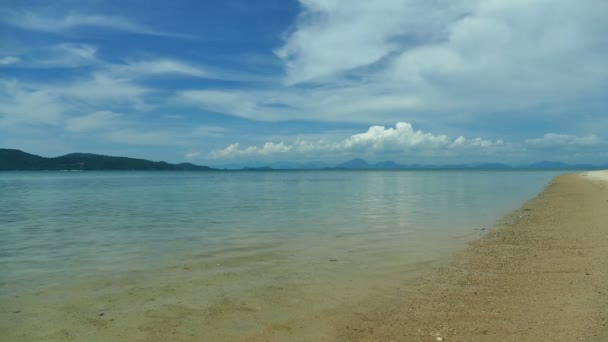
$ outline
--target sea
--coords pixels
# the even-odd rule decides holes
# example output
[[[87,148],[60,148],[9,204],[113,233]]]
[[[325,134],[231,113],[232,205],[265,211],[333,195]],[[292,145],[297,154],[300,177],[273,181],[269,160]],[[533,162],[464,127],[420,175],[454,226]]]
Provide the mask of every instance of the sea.
[[[446,265],[452,255],[489,230],[500,218],[543,189],[553,177],[566,171],[512,170],[317,170],[313,171],[95,172],[0,172],[0,334],[12,340],[44,339],[49,340],[290,340],[297,335],[322,340],[343,317],[364,312],[370,303],[407,293],[408,286],[435,269]]]

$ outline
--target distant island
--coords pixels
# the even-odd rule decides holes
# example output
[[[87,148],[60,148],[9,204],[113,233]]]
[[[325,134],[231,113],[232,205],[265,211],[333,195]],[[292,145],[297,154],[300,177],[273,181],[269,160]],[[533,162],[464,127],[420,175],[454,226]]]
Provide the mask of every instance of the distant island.
[[[582,164],[569,164],[557,161],[540,161],[529,164],[517,165],[510,165],[503,163],[495,162],[491,162],[464,164],[399,164],[393,161],[387,161],[371,164],[362,159],[356,158],[334,166],[339,169],[603,169],[608,168],[608,163],[602,165]]]
[[[234,165],[227,168],[231,169],[254,170],[327,170],[335,169],[346,170],[422,170],[445,169],[481,169],[485,170],[494,169],[498,170],[505,169],[537,169],[576,170],[587,169],[591,170],[596,169],[608,169],[608,163],[595,165],[589,164],[569,164],[557,161],[541,161],[528,164],[519,164],[513,165],[497,162],[489,162],[464,164],[401,164],[390,160],[376,163],[370,163],[365,160],[359,158],[355,158],[338,164],[329,164],[321,162],[298,163],[288,162],[278,162],[266,164],[252,162],[244,166]]]
[[[74,153],[52,158],[47,158],[31,154],[15,149],[0,149],[0,171],[50,171],[69,170],[73,171],[96,170],[157,170],[180,171],[202,171],[215,170],[207,166],[201,166],[189,163],[172,164],[161,161],[152,161],[134,158],[109,156],[87,153]]]
[[[172,164],[162,161],[153,161],[142,159],[110,156],[87,153],[74,153],[52,158],[47,158],[28,153],[15,149],[0,149],[0,171],[46,171],[69,170],[78,171],[91,170],[158,170],[181,171],[206,171],[219,169],[187,163]],[[369,163],[359,157],[339,164],[330,164],[322,162],[297,163],[287,162],[276,162],[271,164],[253,163],[243,166],[236,165],[222,168],[223,170],[248,171],[299,170],[401,170],[466,169],[544,169],[579,170],[608,169],[608,163],[595,165],[589,164],[569,164],[557,161],[541,161],[529,164],[512,165],[496,162],[492,162],[465,164],[400,164],[390,160],[376,163]]]

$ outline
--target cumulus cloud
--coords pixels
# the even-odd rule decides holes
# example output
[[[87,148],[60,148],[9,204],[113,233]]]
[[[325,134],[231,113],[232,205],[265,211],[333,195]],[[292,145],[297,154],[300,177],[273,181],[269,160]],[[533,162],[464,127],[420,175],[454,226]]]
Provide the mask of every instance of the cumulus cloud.
[[[303,10],[300,19],[288,36],[284,46],[276,51],[285,61],[288,73],[288,81],[295,83],[313,80],[374,64],[384,57],[396,57],[389,62],[391,72],[399,71],[396,77],[423,78],[430,82],[432,74],[468,73],[472,75],[481,70],[493,71],[492,77],[517,76],[510,73],[517,70],[532,72],[539,67],[539,73],[557,74],[556,66],[589,57],[596,62],[598,57],[605,56],[606,50],[593,44],[606,41],[603,33],[608,25],[600,20],[608,8],[604,1],[596,0],[582,3],[565,0],[545,1],[476,0],[456,2],[446,0],[434,1],[412,0],[385,0],[357,3],[345,0],[300,0]],[[580,56],[580,48],[589,51],[589,56]],[[581,71],[586,67],[578,66]]]
[[[457,112],[461,121],[473,121],[507,113],[524,113],[534,111],[532,115],[567,116],[571,106],[584,107],[592,100],[601,101],[608,86],[608,21],[604,20],[608,13],[608,2],[602,0],[578,1],[562,0],[548,1],[472,0],[464,1],[382,0],[371,2],[356,2],[344,0],[301,0],[302,13],[276,52],[283,62],[287,87],[189,90],[178,93],[175,101],[230,115],[259,120],[316,120],[370,123],[397,121],[405,115],[411,120],[421,121],[431,116],[440,120],[450,119]]]
[[[469,0],[465,1],[381,0],[371,3],[340,0],[301,0],[302,14],[285,36],[284,43],[275,50],[285,66],[285,82],[291,86],[284,87],[280,83],[246,84],[240,87],[195,89],[188,86],[170,90],[166,95],[175,94],[165,105],[170,109],[174,106],[190,106],[233,116],[263,121],[297,120],[355,122],[369,124],[376,122],[393,122],[404,118],[421,122],[431,116],[438,121],[458,115],[460,120],[472,121],[502,112],[519,112],[540,108],[563,115],[563,101],[574,103],[601,96],[601,89],[608,87],[607,42],[608,21],[602,20],[608,9],[604,1],[577,2],[566,0],[547,1]],[[96,65],[94,74],[60,86],[55,93],[79,98],[129,101],[142,108],[146,105],[142,97],[149,93],[164,93],[167,88],[148,89],[142,85],[148,76],[180,75],[191,77],[259,82],[263,78],[220,70],[186,61],[163,57],[140,60],[126,59],[121,63],[106,63],[97,59],[95,47],[88,45],[65,44],[55,48],[64,52],[62,65]],[[74,13],[60,16],[28,11],[5,13],[4,20],[28,23],[38,18],[42,29],[52,20],[62,30],[79,26],[107,24],[111,27],[128,29],[129,21],[121,18]]]
[[[296,24],[287,37],[285,45],[276,50],[276,54],[285,61],[287,70],[287,83],[291,84],[309,81],[316,81],[348,71],[376,63],[390,54],[402,51],[405,45],[415,45],[424,40],[428,41],[438,39],[444,34],[442,30],[459,15],[466,13],[464,9],[455,8],[453,1],[397,0],[380,0],[371,2],[340,0],[301,0],[302,11]]]
[[[33,125],[53,125],[71,132],[99,132],[94,136],[123,144],[184,145],[184,141],[212,141],[207,146],[230,146],[210,153],[215,159],[332,154],[387,153],[454,154],[508,150],[512,143],[480,137],[438,134],[415,129],[409,123],[399,122],[393,127],[373,126],[359,134],[298,138],[252,136],[252,140],[230,145],[234,140],[222,127],[200,126],[191,107],[257,121],[276,121],[276,124],[256,123],[261,126],[284,127],[299,119],[325,129],[341,122],[366,124],[404,120],[443,127],[456,123],[451,130],[475,121],[474,130],[483,131],[489,117],[516,124],[507,114],[533,120],[538,135],[577,123],[573,130],[582,136],[548,133],[544,137],[516,143],[522,152],[549,153],[548,146],[601,146],[606,137],[600,134],[606,101],[603,93],[608,87],[608,20],[608,2],[601,0],[576,1],[564,0],[513,1],[509,0],[381,0],[370,2],[339,0],[300,0],[302,12],[274,52],[286,71],[275,73],[275,68],[256,68],[261,75],[233,72],[185,59],[185,55],[162,55],[168,51],[140,51],[138,56],[124,55],[128,50],[107,49],[99,39],[96,46],[83,41],[85,28],[153,35],[172,35],[122,17],[79,12],[13,11],[0,9],[1,23],[25,30],[60,33],[39,41],[58,42],[60,37],[69,37],[80,43],[60,43],[47,46],[2,42],[1,67],[14,75],[27,75],[23,80],[0,80],[0,126]],[[154,108],[162,122],[148,122],[149,116],[128,113]],[[21,68],[73,68],[41,73]],[[239,82],[210,82],[178,79],[174,76]],[[512,141],[523,133],[512,130],[503,132]],[[210,155],[205,153],[190,157],[202,159]],[[541,115],[557,116],[544,122]],[[240,123],[235,120],[226,120],[236,128]],[[171,78],[171,82],[156,82],[163,77]],[[575,118],[571,113],[589,113]],[[542,129],[543,123],[551,125],[551,129]]]
[[[367,132],[353,135],[341,143],[343,147],[348,149],[369,148],[377,150],[381,150],[395,148],[407,148],[419,146],[432,147],[437,147],[446,146],[450,140],[446,135],[434,135],[430,133],[426,133],[419,130],[415,131],[410,123],[402,122],[398,122],[394,128],[390,127],[386,128],[383,126],[373,126],[369,128]]]
[[[597,135],[578,136],[563,134],[547,133],[541,138],[530,139],[526,140],[526,144],[533,147],[553,147],[576,146],[592,146],[601,144],[601,140]]]
[[[270,142],[265,142],[261,147],[255,146],[251,146],[241,149],[239,143],[232,144],[225,148],[226,149],[211,152],[210,156],[215,159],[228,158],[228,159],[237,157],[248,156],[268,156],[288,152],[294,149],[294,146],[286,144],[283,142],[276,143]]]
[[[458,136],[450,145],[450,148],[468,147],[479,147],[483,148],[488,147],[502,146],[506,143],[501,139],[494,141],[477,137],[479,138],[468,139],[462,136]]]
[[[601,97],[601,89],[608,87],[608,39],[605,33],[608,29],[608,4],[601,0],[579,2],[566,0],[548,1],[471,0],[463,1],[382,0],[368,3],[342,0],[301,0],[302,14],[286,35],[284,44],[275,51],[284,63],[286,74],[284,81],[290,87],[261,91],[257,89],[192,91],[179,97],[181,101],[231,115],[264,120],[291,119],[370,122],[394,120],[406,113],[410,118],[421,119],[429,114],[438,116],[456,112],[471,120],[507,111],[525,111],[542,106],[549,113],[563,113],[563,104]],[[281,107],[267,107],[274,99],[280,99]]]
[[[472,148],[479,150],[504,147],[506,143],[501,140],[494,141],[479,138],[467,139],[461,136],[454,140],[446,135],[436,134],[415,130],[411,124],[406,122],[398,122],[394,127],[372,126],[365,132],[352,135],[345,139],[332,142],[321,139],[316,141],[298,140],[293,143],[279,142],[267,142],[259,146],[241,147],[239,143],[234,143],[223,149],[210,152],[210,157],[216,159],[230,159],[238,157],[264,157],[289,154],[292,156],[309,153],[330,153],[334,154],[349,153],[365,153],[369,152],[378,153],[411,152],[416,153],[428,151],[463,149]]]

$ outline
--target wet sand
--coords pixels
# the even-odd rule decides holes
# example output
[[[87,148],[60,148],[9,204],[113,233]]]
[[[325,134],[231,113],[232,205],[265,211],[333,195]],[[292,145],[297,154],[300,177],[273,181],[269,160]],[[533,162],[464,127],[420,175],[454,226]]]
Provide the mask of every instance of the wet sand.
[[[450,264],[416,287],[416,293],[409,298],[401,298],[365,314],[341,328],[340,340],[355,341],[608,341],[608,170],[580,174],[559,176],[541,193],[504,218],[483,237],[455,256]]]

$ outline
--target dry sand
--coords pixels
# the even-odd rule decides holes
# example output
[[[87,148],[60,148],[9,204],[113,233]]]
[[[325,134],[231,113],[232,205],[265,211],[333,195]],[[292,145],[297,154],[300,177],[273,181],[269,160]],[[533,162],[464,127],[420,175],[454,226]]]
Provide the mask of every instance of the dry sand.
[[[342,328],[341,340],[360,341],[608,341],[608,170],[572,175],[559,176],[542,192],[505,218],[486,235],[458,254],[450,265],[418,287],[415,295],[361,316],[358,320]]]

